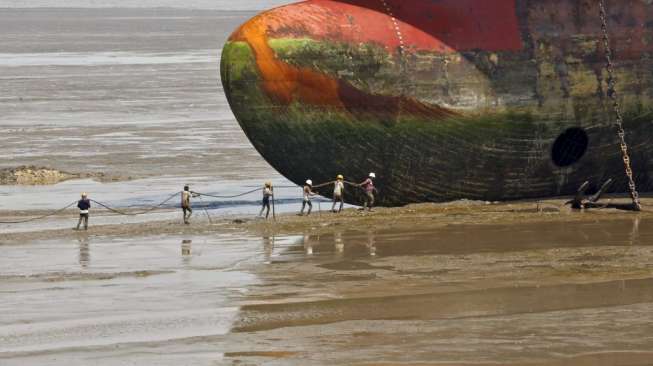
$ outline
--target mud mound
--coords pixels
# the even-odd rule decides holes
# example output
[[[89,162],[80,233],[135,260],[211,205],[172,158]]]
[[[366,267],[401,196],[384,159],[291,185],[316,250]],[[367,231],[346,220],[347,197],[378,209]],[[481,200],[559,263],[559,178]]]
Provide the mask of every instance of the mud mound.
[[[80,178],[80,175],[61,171],[44,167],[28,166],[19,166],[21,167],[0,169],[0,185],[47,185],[54,184],[71,179]]]
[[[101,182],[112,182],[129,180],[134,179],[129,176],[109,175],[100,172],[86,173],[72,173],[46,167],[28,166],[21,166],[13,168],[8,168],[0,169],[0,185],[51,185],[68,180],[75,179],[84,179],[89,178]]]

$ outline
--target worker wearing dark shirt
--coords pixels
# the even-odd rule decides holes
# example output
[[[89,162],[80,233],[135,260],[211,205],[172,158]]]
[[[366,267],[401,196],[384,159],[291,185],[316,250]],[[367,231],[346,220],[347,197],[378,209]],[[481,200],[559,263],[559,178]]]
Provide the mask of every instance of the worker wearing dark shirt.
[[[84,230],[88,230],[89,210],[91,206],[90,200],[87,197],[87,193],[82,193],[81,199],[78,202],[77,207],[79,208],[80,212],[79,220],[77,225],[76,230],[80,230],[80,226],[84,221]]]

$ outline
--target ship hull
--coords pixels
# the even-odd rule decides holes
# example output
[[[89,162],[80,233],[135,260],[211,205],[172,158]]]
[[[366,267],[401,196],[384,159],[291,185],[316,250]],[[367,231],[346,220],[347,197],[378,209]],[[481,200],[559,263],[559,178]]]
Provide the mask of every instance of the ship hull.
[[[331,1],[313,0],[264,12],[237,29],[223,49],[221,71],[224,89],[237,120],[256,149],[277,170],[297,184],[309,178],[315,182],[330,181],[338,174],[344,174],[349,181],[362,181],[369,171],[377,173],[380,204],[391,205],[459,199],[504,200],[557,196],[572,193],[585,179],[597,183],[608,178],[615,178],[614,191],[626,190],[623,165],[606,88],[603,51],[600,42],[600,22],[594,2],[576,0],[538,1],[502,0],[445,0],[434,2],[387,0]],[[653,5],[641,0],[623,1],[607,1],[616,55],[619,96],[626,118],[625,125],[638,185],[643,190],[651,190],[653,163],[650,144],[653,109]],[[346,198],[351,203],[358,203],[361,191],[350,189]],[[320,192],[328,196],[328,187]]]

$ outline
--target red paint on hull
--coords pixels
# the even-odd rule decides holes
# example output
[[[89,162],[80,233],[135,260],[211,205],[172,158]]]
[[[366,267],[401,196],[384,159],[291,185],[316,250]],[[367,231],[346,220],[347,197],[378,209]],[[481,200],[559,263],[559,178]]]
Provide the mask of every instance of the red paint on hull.
[[[321,0],[313,0],[283,7],[264,13],[268,21],[268,36],[275,38],[309,37],[318,40],[341,42],[364,43],[370,42],[380,44],[390,49],[398,49],[402,44],[400,37],[411,50],[426,50],[444,52],[451,52],[482,49],[488,51],[517,51],[522,49],[514,0],[443,0],[435,2],[429,1],[383,0],[347,0],[343,1]]]
[[[286,106],[295,101],[318,106],[327,106],[346,109],[353,114],[377,113],[382,110],[393,119],[399,115],[402,105],[404,111],[411,114],[439,118],[456,115],[455,113],[441,107],[422,103],[413,99],[400,96],[386,96],[369,94],[357,89],[345,82],[323,73],[304,67],[296,67],[279,60],[269,45],[267,31],[276,18],[270,12],[256,17],[242,26],[231,39],[237,39],[248,43],[253,51],[260,76],[262,80],[262,86],[267,95],[278,103]]]

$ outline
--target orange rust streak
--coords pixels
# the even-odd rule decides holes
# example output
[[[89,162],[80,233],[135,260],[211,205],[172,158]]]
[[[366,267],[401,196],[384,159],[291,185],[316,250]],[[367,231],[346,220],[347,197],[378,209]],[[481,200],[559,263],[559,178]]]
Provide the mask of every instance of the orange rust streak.
[[[270,19],[271,14],[267,13],[257,16],[239,28],[231,37],[230,41],[243,41],[249,44],[253,51],[259,73],[262,79],[261,85],[269,97],[284,105],[288,105],[295,101],[320,106],[326,106],[342,108],[355,115],[364,114],[382,114],[396,118],[402,110],[407,113],[415,115],[421,115],[426,118],[439,119],[457,115],[454,111],[434,105],[425,104],[414,99],[400,96],[386,96],[369,94],[359,90],[347,83],[322,73],[303,67],[297,67],[277,59],[275,52],[268,44],[268,26],[275,19]]]
[[[304,68],[298,68],[277,59],[274,50],[269,46],[267,36],[267,27],[261,16],[257,16],[239,29],[237,36],[248,43],[253,50],[258,68],[263,80],[262,86],[268,95],[281,103],[288,105],[296,99],[310,104],[334,106],[343,106],[339,99],[337,81],[326,75]]]

